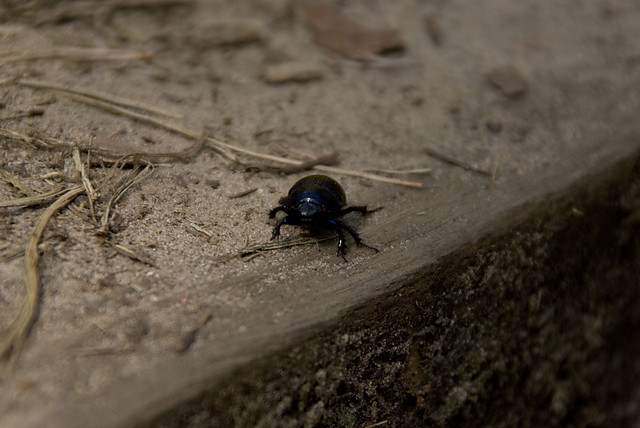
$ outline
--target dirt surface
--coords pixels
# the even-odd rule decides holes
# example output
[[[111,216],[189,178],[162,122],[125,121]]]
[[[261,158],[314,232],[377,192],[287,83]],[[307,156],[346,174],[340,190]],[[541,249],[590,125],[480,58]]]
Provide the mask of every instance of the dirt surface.
[[[38,251],[23,251],[30,234],[52,199],[34,207],[0,207],[0,327],[9,329],[28,299],[23,272],[36,253],[40,303],[37,317],[22,348],[9,348],[0,391],[1,426],[84,426],[90,420],[106,426],[130,426],[195,395],[245,363],[297,342],[351,309],[400,286],[411,275],[456,250],[509,225],[517,208],[546,201],[553,192],[565,192],[574,182],[606,172],[638,151],[640,92],[640,8],[635,1],[555,2],[466,1],[336,2],[337,11],[367,29],[395,29],[405,49],[382,55],[370,52],[338,53],[320,45],[305,25],[300,3],[291,1],[154,1],[5,2],[0,10],[0,90],[1,202],[91,183],[98,189],[94,198],[83,194],[48,220]],[[283,164],[233,150],[219,142],[255,152],[304,161],[337,152],[343,171],[367,171],[424,184],[420,189],[335,173],[330,174],[344,185],[349,203],[385,208],[364,218],[352,214],[346,218],[379,253],[350,244],[346,258],[336,257],[336,239],[264,253],[250,259],[238,257],[242,248],[268,242],[274,223],[266,213],[304,172],[285,176],[273,168]],[[131,158],[124,169],[110,167],[124,153],[179,153],[181,158],[148,155]],[[86,169],[84,184],[71,150],[75,146]],[[423,170],[421,174],[390,175],[383,170]],[[284,228],[283,239],[301,233],[297,228]],[[154,164],[151,174],[133,166]],[[104,228],[99,219],[110,209]],[[194,156],[190,148],[205,144]],[[130,188],[121,185],[137,176]]]

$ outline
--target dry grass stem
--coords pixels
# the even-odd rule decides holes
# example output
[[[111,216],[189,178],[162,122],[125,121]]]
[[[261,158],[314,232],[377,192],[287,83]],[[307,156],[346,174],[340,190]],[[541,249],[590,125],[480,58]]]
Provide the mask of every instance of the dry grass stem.
[[[364,428],[371,428],[383,426],[388,424],[388,420],[384,420],[370,425],[368,425]]]
[[[110,20],[113,14],[118,11],[124,9],[142,9],[165,8],[179,6],[187,6],[192,5],[191,0],[141,0],[107,1],[99,1],[73,2],[68,4],[64,2],[57,4],[53,10],[45,14],[36,21],[35,25],[40,26],[46,24],[68,22],[74,20],[89,19],[94,20],[98,17],[105,21]]]
[[[235,194],[229,196],[228,198],[231,199],[236,199],[241,198],[250,194],[258,190],[258,188],[251,188],[246,190],[245,190]]]
[[[38,314],[40,293],[39,275],[37,266],[40,256],[38,245],[49,219],[59,210],[68,204],[85,190],[84,186],[77,186],[68,190],[46,209],[30,233],[25,248],[24,279],[26,290],[26,297],[17,315],[1,338],[0,345],[0,357],[8,362],[10,366],[14,364],[33,324]]]
[[[491,172],[491,177],[493,182],[495,182],[497,178],[498,171],[500,166],[500,162],[501,160],[499,155],[498,155]]]
[[[44,59],[60,59],[83,62],[88,61],[148,61],[152,58],[153,54],[149,52],[128,51],[122,50],[102,48],[59,47],[46,49],[41,51],[37,50],[21,52],[12,51],[0,52],[0,67],[4,66],[11,63],[37,60]]]
[[[86,164],[82,161],[79,148],[73,146],[72,151],[73,159],[81,177],[82,185],[62,190],[58,189],[42,195],[33,196],[0,202],[0,207],[23,207],[42,203],[54,198],[57,198],[43,213],[31,232],[25,248],[24,278],[26,290],[26,297],[16,316],[9,326],[7,330],[0,335],[0,357],[13,366],[36,318],[38,313],[41,290],[37,266],[40,256],[38,245],[49,219],[60,209],[65,206],[82,193],[87,193],[94,223],[99,226],[97,233],[108,234],[109,225],[113,218],[112,212],[113,208],[128,189],[153,171],[153,165],[147,164],[143,169],[138,162],[133,168],[116,187],[108,201],[100,222],[96,221],[93,203],[97,200],[97,190],[107,186],[126,163],[125,159],[115,162],[106,177],[101,182],[94,185],[89,178],[87,167],[90,161],[88,154]],[[146,257],[114,243],[113,248],[119,253],[131,258],[153,265]],[[29,138],[11,131],[12,138],[18,136],[24,139]],[[68,150],[72,146],[64,144]]]
[[[181,113],[167,109],[163,109],[156,106],[139,101],[134,101],[108,94],[85,90],[76,89],[63,85],[50,82],[46,82],[29,80],[18,80],[17,85],[38,89],[44,89],[69,95],[70,96],[78,96],[91,99],[98,101],[107,102],[113,105],[147,112],[175,119],[182,119],[185,117]]]
[[[243,257],[247,257],[255,254],[259,254],[266,251],[269,251],[296,246],[313,244],[325,241],[334,238],[331,236],[317,238],[313,237],[298,236],[292,238],[268,242],[245,247],[239,250],[238,256]]]
[[[21,191],[25,196],[30,197],[35,195],[35,192],[29,188],[16,177],[12,174],[4,169],[0,169],[0,175],[5,181]]]
[[[191,233],[195,235],[200,235],[210,240],[214,235],[212,232],[192,222],[187,228],[187,230]]]
[[[313,168],[318,171],[349,176],[368,179],[374,181],[383,182],[385,183],[399,185],[412,188],[422,188],[423,184],[419,182],[410,181],[397,179],[355,170],[349,170],[323,165],[318,165]]]
[[[324,165],[314,165],[312,169],[323,172],[369,179],[375,181],[415,188],[423,188],[422,183],[396,179],[369,173],[363,171],[351,170]],[[303,165],[305,162],[297,160],[266,154],[235,146],[221,141],[211,137],[206,140],[211,145],[220,147],[254,157],[295,166]]]
[[[302,172],[313,168],[319,165],[328,165],[330,166],[338,164],[339,160],[339,156],[337,152],[333,152],[327,155],[323,155],[296,165],[284,166],[279,168],[280,171],[286,174],[290,174]]]
[[[439,160],[448,164],[462,168],[465,170],[477,173],[483,175],[491,177],[493,172],[481,169],[464,162],[446,154],[441,153],[432,148],[428,147],[424,149],[427,154]]]
[[[0,134],[4,134],[6,137],[18,140],[30,145],[46,149],[53,149],[65,152],[72,152],[77,146],[81,153],[88,153],[90,150],[93,157],[87,161],[87,165],[109,166],[118,165],[121,167],[139,165],[141,162],[146,163],[168,159],[174,159],[184,161],[188,161],[197,155],[204,145],[204,138],[202,138],[195,144],[182,151],[157,153],[147,152],[121,153],[109,150],[83,147],[46,136],[35,137],[29,136],[8,128],[0,128]]]
[[[125,347],[121,348],[109,347],[95,347],[91,348],[80,348],[73,350],[73,354],[77,356],[86,357],[96,356],[113,355],[119,355],[124,354],[131,353],[135,351],[135,347]]]
[[[16,208],[22,208],[42,204],[50,201],[54,199],[69,190],[65,188],[58,188],[46,193],[34,196],[13,199],[5,201],[0,201],[0,208],[7,208],[11,207]]]
[[[32,146],[40,147],[49,149],[53,147],[52,145],[45,141],[32,137],[26,135],[18,132],[14,130],[6,128],[0,128],[0,133],[6,137],[12,139],[21,141]]]
[[[100,221],[100,226],[96,233],[100,234],[107,234],[108,232],[109,224],[113,217],[111,214],[113,207],[127,190],[134,184],[152,173],[153,169],[153,165],[149,164],[141,171],[139,166],[135,166],[134,169],[130,171],[128,175],[118,187],[109,200]]]
[[[133,260],[141,262],[146,264],[152,267],[156,267],[151,258],[141,252],[130,249],[119,244],[110,243],[111,247],[119,254],[129,258]]]
[[[135,105],[135,102],[128,102],[119,106],[109,100],[97,96],[91,97],[77,93],[68,92],[60,92],[76,101],[102,109],[106,111],[145,123],[154,125],[192,140],[201,138],[201,133],[140,112],[134,111],[125,105]],[[223,155],[232,152],[240,153],[249,156],[278,163],[297,166],[306,164],[302,161],[258,152],[229,144],[212,137],[206,137],[206,144]],[[313,169],[319,171],[342,175],[364,178],[374,181],[382,182],[416,188],[422,188],[422,183],[397,179],[355,170],[350,170],[323,165],[314,165]],[[45,89],[51,89],[44,85],[37,86],[38,82],[28,81],[30,87]],[[23,81],[18,81],[19,86]]]
[[[400,175],[423,174],[428,174],[432,172],[432,168],[415,168],[413,169],[409,169],[399,170],[389,169],[367,170],[370,172],[381,173],[393,175]]]
[[[97,222],[96,216],[95,214],[94,203],[97,198],[97,193],[94,188],[88,176],[84,163],[81,161],[79,148],[75,147],[73,150],[73,158],[76,168],[79,172],[81,176],[82,183],[85,188],[88,197],[90,210],[95,225]]]
[[[18,247],[8,247],[4,248],[0,254],[0,261],[7,262],[22,256],[24,255],[24,249],[23,245]]]

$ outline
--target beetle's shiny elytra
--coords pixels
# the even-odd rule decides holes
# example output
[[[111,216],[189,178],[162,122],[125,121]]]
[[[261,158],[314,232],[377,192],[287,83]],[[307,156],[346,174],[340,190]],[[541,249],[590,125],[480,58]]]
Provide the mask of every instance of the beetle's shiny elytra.
[[[269,217],[273,219],[278,211],[284,211],[287,215],[278,222],[272,233],[272,240],[278,238],[280,234],[280,229],[283,224],[294,225],[307,225],[335,229],[339,239],[338,248],[338,255],[345,255],[346,245],[343,230],[347,231],[353,238],[356,244],[378,250],[363,243],[358,234],[349,226],[337,218],[354,211],[365,215],[369,212],[366,206],[346,206],[346,195],[340,184],[330,177],[323,175],[310,175],[299,180],[292,186],[287,195],[280,199],[280,206],[276,207],[270,211]]]

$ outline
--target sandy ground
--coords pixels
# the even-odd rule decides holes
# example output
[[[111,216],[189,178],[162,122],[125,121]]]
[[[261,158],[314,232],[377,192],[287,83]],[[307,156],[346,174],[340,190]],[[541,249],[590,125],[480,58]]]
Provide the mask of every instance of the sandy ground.
[[[169,366],[184,355],[176,352],[186,335],[205,319],[190,352],[201,352],[234,336],[240,343],[265,324],[276,326],[301,309],[310,276],[335,284],[374,268],[387,252],[428,236],[423,226],[429,201],[457,200],[459,188],[475,195],[549,167],[568,155],[577,153],[588,136],[614,134],[630,122],[640,104],[640,8],[635,1],[378,1],[336,1],[338,11],[368,29],[396,29],[404,50],[381,56],[370,53],[346,56],[316,44],[304,21],[298,1],[247,1],[7,2],[0,7],[0,127],[1,167],[0,202],[83,184],[71,148],[79,146],[82,164],[93,149],[85,177],[98,189],[91,199],[84,193],[49,219],[40,242],[38,315],[22,349],[8,349],[16,365],[3,374],[0,403],[3,425],[38,423],[59,408],[73,409],[77,400],[88,402],[149,368]],[[273,168],[283,164],[217,146],[216,141],[258,153],[304,161],[337,152],[340,168],[421,183],[420,189],[330,172],[344,187],[349,203],[385,208],[366,218],[350,215],[346,218],[379,253],[349,243],[347,261],[335,256],[336,239],[264,253],[248,260],[237,256],[244,246],[268,243],[274,223],[266,213],[304,172],[286,175]],[[31,207],[0,207],[0,327],[9,328],[27,297],[24,280],[24,244],[51,200]],[[210,138],[196,155],[183,158],[142,156],[154,165],[151,173],[109,167],[118,153],[184,153],[204,140],[200,136]],[[140,176],[111,207],[109,201],[126,179]],[[457,216],[455,206],[433,206],[436,217]],[[309,317],[309,323],[330,319],[345,306]],[[100,231],[100,219],[110,206],[109,224]],[[440,160],[434,153],[453,158],[466,169]],[[302,231],[284,226],[284,239]],[[404,214],[413,207],[419,207],[410,218]]]

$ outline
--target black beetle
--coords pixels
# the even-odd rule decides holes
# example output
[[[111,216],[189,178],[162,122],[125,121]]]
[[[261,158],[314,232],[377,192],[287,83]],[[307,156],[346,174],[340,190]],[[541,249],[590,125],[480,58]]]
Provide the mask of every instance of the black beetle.
[[[273,231],[271,240],[279,238],[280,234],[280,229],[283,224],[313,226],[335,229],[339,237],[338,250],[338,255],[345,254],[346,245],[343,233],[343,228],[351,235],[358,246],[364,246],[379,252],[376,248],[364,244],[358,234],[349,226],[336,218],[355,211],[360,212],[363,216],[374,211],[368,211],[366,206],[346,206],[346,195],[340,184],[330,177],[323,175],[312,175],[301,178],[293,185],[286,196],[279,200],[280,206],[273,208],[268,215],[273,219],[278,211],[284,211],[287,215],[278,222]]]

